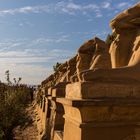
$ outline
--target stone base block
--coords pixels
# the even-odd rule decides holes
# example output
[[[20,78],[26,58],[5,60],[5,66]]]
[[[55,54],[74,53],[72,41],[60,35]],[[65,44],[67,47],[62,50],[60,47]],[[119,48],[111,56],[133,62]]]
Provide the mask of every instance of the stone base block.
[[[62,82],[58,84],[52,88],[52,97],[65,97],[65,95],[66,91],[65,93],[66,85],[69,83],[67,82]]]
[[[111,98],[105,99],[90,99],[76,100],[61,98],[60,98],[56,100],[62,104],[63,104],[65,112],[64,118],[65,118],[64,132],[64,136],[63,140],[134,140],[132,139],[140,140],[140,99],[119,99],[115,98],[109,99]]]
[[[140,126],[138,125],[128,125],[127,123],[125,124],[119,125],[119,123],[112,123],[114,122],[108,123],[110,122],[101,124],[103,123],[98,124],[95,123],[91,125],[91,123],[86,123],[81,126],[83,127],[79,127],[70,121],[66,119],[65,126],[64,131],[65,129],[65,132],[63,140],[140,140]]]
[[[65,88],[55,88],[53,89],[52,90],[52,97],[65,97]]]
[[[50,140],[53,140],[54,135],[54,131],[56,130],[60,130],[63,131],[64,127],[64,120],[63,116],[64,114],[64,110],[62,104],[58,103],[55,102],[55,100],[51,100],[51,113],[48,126],[49,130],[49,136]]]
[[[132,84],[124,83],[126,84],[120,83],[111,83],[95,82],[75,82],[77,83],[68,84],[66,87],[66,98],[73,99],[77,99],[100,98],[108,97],[113,98],[126,98],[126,97],[130,98],[134,97],[135,98],[140,98],[140,84],[138,83],[130,83]]]

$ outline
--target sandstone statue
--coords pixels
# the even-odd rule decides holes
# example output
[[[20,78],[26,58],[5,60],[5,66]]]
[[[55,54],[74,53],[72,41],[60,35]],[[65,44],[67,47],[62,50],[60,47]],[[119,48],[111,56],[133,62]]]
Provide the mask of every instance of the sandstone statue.
[[[65,63],[61,64],[58,69],[58,74],[59,72],[58,78],[54,81],[56,81],[56,84],[60,82],[66,82],[66,76],[67,68],[68,66],[66,61]]]
[[[80,75],[81,72],[85,70],[91,69],[91,70],[95,68],[111,68],[111,62],[109,52],[109,46],[103,41],[96,37],[86,42],[79,48],[78,52],[76,68],[77,68],[76,73],[77,74],[73,76],[72,79],[73,82],[81,80]]]
[[[76,74],[76,69],[77,59],[77,55],[75,56],[68,61],[67,62],[68,67],[67,68],[66,81],[70,82],[68,81],[70,81],[72,76]]]
[[[107,80],[112,81],[136,81],[140,81],[140,19],[140,3],[138,3],[138,4],[131,8],[125,11],[119,15],[114,19],[111,22],[111,26],[113,29],[118,34],[116,38],[111,45],[110,50],[111,56],[111,60],[113,69],[104,69],[106,68],[101,69],[97,69],[89,70],[82,72],[81,72],[80,76],[81,75],[83,81],[91,81],[97,79]]]

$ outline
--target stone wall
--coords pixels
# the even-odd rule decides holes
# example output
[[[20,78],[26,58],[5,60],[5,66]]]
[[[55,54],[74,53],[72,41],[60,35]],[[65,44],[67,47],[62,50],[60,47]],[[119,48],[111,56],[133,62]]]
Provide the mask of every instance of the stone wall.
[[[113,140],[140,140],[140,127],[139,123],[140,119],[140,2],[138,4],[116,16],[110,23],[112,31],[115,36],[110,46],[100,39],[96,37],[82,44],[74,57],[60,65],[56,72],[43,81],[36,92],[37,94],[39,120],[38,126],[40,133],[40,139],[57,140]]]

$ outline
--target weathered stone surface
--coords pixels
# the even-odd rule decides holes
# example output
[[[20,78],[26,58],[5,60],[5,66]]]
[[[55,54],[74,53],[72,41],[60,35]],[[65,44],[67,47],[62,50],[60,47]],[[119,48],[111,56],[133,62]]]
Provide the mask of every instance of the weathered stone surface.
[[[55,130],[59,131],[63,131],[64,123],[64,119],[63,117],[64,113],[64,109],[62,105],[63,104],[57,103],[56,102],[56,98],[53,97],[50,101],[51,102],[50,113],[50,117],[48,121],[47,130],[47,137],[49,140],[53,140],[54,138],[54,132]]]
[[[87,140],[91,140],[93,139],[98,140],[102,140],[103,138],[106,140],[111,140],[115,135],[116,140],[124,140],[124,138],[127,138],[133,135],[135,137],[138,139],[140,138],[140,132],[139,128],[140,128],[139,124],[140,118],[140,100],[128,99],[109,99],[109,97],[106,101],[106,99],[98,99],[100,100],[94,99],[81,100],[67,99],[57,99],[57,101],[63,104],[65,111],[65,117],[64,136],[63,140],[82,140],[80,139]],[[75,132],[75,136],[71,134]]]
[[[56,85],[49,88],[48,91],[48,95],[51,95],[53,97],[65,97],[65,91],[66,85],[70,82],[61,82],[57,84]]]
[[[77,60],[77,54],[76,56],[72,58],[68,61],[67,60],[68,65],[67,70],[67,81],[71,81],[71,77],[76,74],[76,70]]]
[[[136,4],[136,5],[132,7],[127,10],[126,10],[118,15],[111,21],[110,26],[114,29],[119,29],[126,28],[124,29],[128,28],[130,29],[133,28],[138,28],[139,25],[140,27],[140,22],[139,18],[140,14],[140,3]]]
[[[120,80],[127,81],[129,80],[130,82],[134,81],[138,81],[139,83],[140,79],[140,72],[139,74],[140,68],[140,55],[139,51],[140,47],[138,47],[139,45],[140,40],[140,36],[139,34],[136,38],[135,43],[134,41],[133,53],[130,60],[128,64],[128,66],[118,68],[110,69],[103,69],[89,70],[82,73],[81,74],[81,78],[82,76],[83,80],[87,81],[91,81],[97,79],[102,79],[108,81],[106,80],[118,81]]]
[[[95,39],[94,37],[95,43],[95,48],[96,46],[95,50],[94,55],[93,55],[91,63],[90,63],[91,65],[89,69],[100,68],[111,68],[111,61],[110,56],[108,52],[109,51],[109,47],[105,42],[100,39],[96,37]]]
[[[111,63],[110,56],[108,52],[109,46],[107,46],[107,44],[103,41],[96,37],[95,38],[88,41],[81,46],[78,51],[78,59],[76,68],[77,66],[77,73],[79,80],[81,80],[80,73],[81,72],[85,70],[97,68],[111,68]]]
[[[81,78],[82,76],[84,81],[89,81],[97,79],[104,79],[104,77],[107,81],[109,79],[116,80],[123,79],[124,81],[128,80],[132,81],[139,81],[140,77],[139,71],[140,69],[140,55],[139,51],[140,33],[139,24],[138,24],[132,28],[127,28],[124,30],[117,30],[119,27],[122,28],[124,27],[116,26],[111,24],[117,34],[117,36],[111,45],[110,49],[112,66],[115,69],[106,70],[108,69],[99,69],[92,71],[86,71],[86,72],[81,74]],[[139,8],[140,4],[137,5],[127,10],[121,14],[113,20],[113,24],[114,24],[118,25],[121,21],[121,26],[122,24],[121,20],[122,20],[124,24],[128,22],[129,16],[131,17],[131,20],[138,20],[136,19],[140,18],[140,15],[135,12],[138,6]],[[122,18],[120,17],[125,17],[127,18]],[[119,17],[119,21],[118,19]]]
[[[97,82],[77,82],[72,84],[68,84],[66,87],[66,98],[73,99],[82,99],[99,98],[140,98],[140,83],[130,83],[132,84],[127,83],[115,82],[117,83],[109,82],[99,82],[95,81]]]
[[[139,33],[138,33],[140,29],[139,30],[140,24],[140,3],[138,3],[138,4],[131,8],[125,11],[118,15],[111,21],[110,25],[112,28],[114,33],[115,31],[117,35],[117,36],[113,43],[111,44],[110,51],[111,55],[112,65],[115,69],[115,67],[120,67],[127,66],[131,56],[133,52],[132,50],[133,50],[134,43],[136,36],[139,36]]]
[[[128,121],[131,122],[139,121],[140,119],[140,112],[139,114],[140,108],[140,102],[139,104],[140,98],[139,100],[137,99],[89,99],[82,100],[68,99],[58,99],[57,101],[62,103],[64,106],[65,112],[65,116],[70,119],[80,124],[80,123],[87,122],[93,123],[93,125],[99,122],[104,122],[109,121],[107,122],[115,121],[119,121],[123,123],[128,122]]]

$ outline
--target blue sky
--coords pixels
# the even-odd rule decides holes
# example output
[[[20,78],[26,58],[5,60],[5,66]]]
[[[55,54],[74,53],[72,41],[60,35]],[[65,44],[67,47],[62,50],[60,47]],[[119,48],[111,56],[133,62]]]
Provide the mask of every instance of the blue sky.
[[[87,40],[97,36],[102,39],[106,38],[107,34],[111,32],[109,25],[110,20],[116,15],[125,9],[139,2],[139,0],[0,0],[0,65],[0,69],[1,81],[5,81],[5,76],[4,74],[6,70],[10,70],[11,74],[11,78],[16,77],[22,77],[22,82],[30,84],[38,84],[48,76],[53,71],[52,66],[57,62],[63,62],[67,60],[74,55],[81,44]]]

